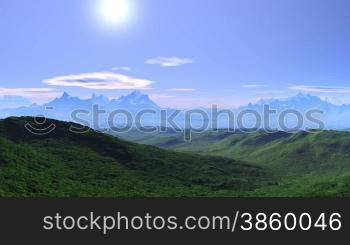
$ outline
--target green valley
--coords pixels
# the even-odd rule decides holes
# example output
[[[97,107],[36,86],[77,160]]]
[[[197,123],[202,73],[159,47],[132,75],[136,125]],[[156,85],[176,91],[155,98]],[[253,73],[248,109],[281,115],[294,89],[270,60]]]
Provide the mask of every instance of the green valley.
[[[185,142],[182,134],[170,131],[166,133],[158,134],[147,134],[139,132],[135,130],[120,136],[126,139],[135,141],[181,152],[190,152],[199,154],[224,157],[250,162],[263,168],[272,176],[273,181],[276,181],[275,185],[265,186],[252,195],[283,196],[350,196],[350,133],[342,131],[319,131],[291,133],[278,131],[270,132],[261,131],[245,133],[240,131],[230,132],[223,129],[222,130],[193,133],[191,142]]]

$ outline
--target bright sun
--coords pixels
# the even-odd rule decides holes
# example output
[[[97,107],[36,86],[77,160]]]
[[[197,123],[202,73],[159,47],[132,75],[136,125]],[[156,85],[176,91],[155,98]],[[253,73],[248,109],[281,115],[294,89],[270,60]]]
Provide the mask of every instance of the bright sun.
[[[111,25],[118,24],[127,20],[129,16],[130,12],[130,8],[128,0],[100,0],[99,6],[98,8],[98,12],[101,18],[106,24]]]

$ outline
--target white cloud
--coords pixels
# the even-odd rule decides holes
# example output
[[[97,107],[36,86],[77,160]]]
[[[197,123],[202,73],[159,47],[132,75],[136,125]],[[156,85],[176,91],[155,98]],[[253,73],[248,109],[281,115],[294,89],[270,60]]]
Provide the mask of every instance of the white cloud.
[[[61,93],[55,91],[54,89],[48,88],[0,88],[0,96],[4,96],[8,95],[9,96],[19,96],[29,98],[43,99],[48,98],[52,98],[57,96]]]
[[[170,98],[174,98],[177,96],[166,94],[151,94],[149,95],[151,99],[165,99]]]
[[[109,72],[102,72],[98,73],[87,73],[83,74],[71,75],[56,77],[42,81],[46,84],[53,86],[78,87],[89,89],[108,90],[136,89],[149,89],[149,86],[154,83],[154,81],[146,80],[132,77],[121,74]]]
[[[282,90],[253,90],[255,91],[251,91],[251,93],[260,94],[281,94],[285,92]]]
[[[197,89],[191,88],[171,88],[173,89],[168,89],[168,91],[181,92],[192,92],[196,90]]]
[[[157,58],[146,60],[145,63],[151,65],[159,65],[165,67],[174,67],[182,65],[194,63],[194,61],[190,59],[186,58],[170,57],[157,57]]]
[[[259,94],[280,94],[285,92],[281,90],[270,90],[272,89],[266,90],[267,89],[263,90],[262,89],[267,87],[267,85],[260,83],[257,83],[253,84],[245,84],[241,86],[242,88],[247,89],[248,89],[250,93]]]
[[[307,92],[326,93],[339,93],[341,94],[350,93],[350,87],[341,87],[323,86],[314,86],[300,85],[296,85],[298,86],[293,86],[289,87],[290,90],[294,90]]]
[[[130,67],[126,66],[122,66],[120,67],[114,67],[110,69],[117,71],[119,70],[120,71],[130,71],[133,69]]]
[[[241,88],[249,89],[253,89],[266,87],[266,85],[262,84],[246,84],[241,86],[243,87]]]

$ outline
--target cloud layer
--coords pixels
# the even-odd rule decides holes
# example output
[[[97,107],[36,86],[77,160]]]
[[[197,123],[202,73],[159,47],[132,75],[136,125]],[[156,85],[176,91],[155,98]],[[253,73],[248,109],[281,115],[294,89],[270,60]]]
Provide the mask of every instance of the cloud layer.
[[[268,95],[273,94],[281,94],[285,92],[282,90],[253,90],[255,91],[251,91],[251,93],[260,94],[264,94]]]
[[[346,93],[350,93],[350,87],[340,87],[322,86],[315,86],[299,85],[295,85],[297,86],[293,86],[289,87],[289,89],[294,90],[307,92],[326,93],[340,93],[344,94]]]
[[[263,84],[244,84],[246,85],[242,85],[241,87],[246,89],[250,89],[263,88],[267,86]]]
[[[149,95],[151,99],[165,99],[174,98],[177,96],[166,94],[151,94]]]
[[[171,88],[173,89],[168,89],[168,91],[181,92],[192,92],[196,90],[197,89],[191,88]]]
[[[130,67],[126,66],[122,66],[120,67],[114,67],[110,69],[117,71],[119,70],[120,71],[130,71],[133,69]]]
[[[98,73],[88,73],[73,75],[64,76],[56,77],[42,81],[46,84],[53,86],[78,87],[89,89],[102,90],[111,90],[134,89],[149,89],[149,86],[154,83],[154,81],[146,80],[132,77],[121,74],[109,72],[102,72]]]
[[[157,58],[146,60],[145,63],[151,65],[159,65],[165,67],[174,67],[182,65],[194,63],[194,61],[190,59],[186,58],[172,57],[157,57]]]
[[[50,88],[0,88],[0,96],[20,96],[28,98],[50,98],[58,96],[60,93]]]

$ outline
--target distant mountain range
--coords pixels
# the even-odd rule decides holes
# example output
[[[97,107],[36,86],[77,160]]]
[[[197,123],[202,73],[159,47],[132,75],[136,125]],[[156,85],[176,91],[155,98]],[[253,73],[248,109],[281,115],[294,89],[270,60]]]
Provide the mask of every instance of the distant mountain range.
[[[16,108],[24,106],[28,106],[32,104],[29,100],[23,97],[19,96],[11,96],[7,95],[5,96],[0,96],[0,109]]]
[[[323,111],[323,114],[317,117],[325,123],[326,128],[331,129],[344,129],[350,127],[350,105],[336,105],[329,102],[329,101],[320,99],[319,97],[308,94],[299,93],[295,96],[289,98],[283,99],[277,99],[261,100],[254,104],[250,104],[239,109],[250,109],[262,112],[264,105],[269,105],[270,108],[277,111],[277,115],[285,110],[292,109],[297,111],[305,115],[307,111],[315,109]]]
[[[76,109],[85,109],[90,110],[94,105],[98,105],[102,108],[107,110],[120,109],[124,109],[130,111],[136,111],[144,109],[159,109],[161,108],[151,100],[148,95],[143,94],[139,91],[135,91],[130,94],[126,96],[122,96],[119,98],[110,100],[107,96],[93,94],[90,99],[81,99],[77,97],[71,97],[68,93],[64,92],[62,96],[44,105],[46,107],[52,107],[58,110],[65,110],[72,111]]]
[[[160,112],[162,108],[150,99],[148,95],[144,94],[139,91],[135,91],[130,94],[116,99],[110,99],[106,96],[93,94],[91,98],[87,99],[82,99],[78,97],[74,97],[65,92],[61,97],[57,98],[46,104],[42,105],[30,104],[30,102],[21,97],[13,97],[7,96],[0,100],[0,118],[6,118],[12,116],[36,116],[42,114],[49,118],[67,121],[72,121],[71,112],[78,109],[85,110],[91,112],[94,105],[99,105],[99,108],[108,112],[119,109],[125,110],[134,115],[138,112],[144,109],[152,109],[156,112],[154,115],[148,114],[143,117],[143,126],[160,126]],[[237,114],[245,109],[252,110],[262,113],[264,105],[269,105],[271,110],[276,110],[276,114],[271,116],[272,126],[277,127],[278,116],[283,110],[290,109],[294,109],[304,114],[311,109],[323,110],[323,114],[318,117],[323,121],[328,129],[345,129],[350,128],[350,105],[335,105],[326,100],[323,100],[316,96],[301,94],[284,99],[277,99],[261,100],[256,103],[251,103],[236,109],[231,110]],[[224,128],[228,126],[227,119],[223,116],[218,119],[218,127]],[[184,127],[184,113],[180,113],[175,121],[180,127]],[[194,115],[191,122],[198,126],[202,124],[203,119],[199,115]],[[291,124],[295,122],[292,115],[287,119]],[[176,109],[166,109],[169,116]],[[211,116],[210,108],[204,110]],[[85,117],[91,119],[91,115]],[[105,122],[108,119],[104,117]]]
[[[34,104],[29,106],[22,106],[17,108],[9,107],[0,107],[0,118],[6,118],[12,116],[31,116],[44,115],[49,118],[68,121],[71,121],[71,113],[76,110],[85,110],[91,112],[94,105],[98,105],[100,110],[102,109],[108,112],[113,110],[120,109],[128,111],[133,114],[143,109],[149,109],[160,110],[161,108],[149,98],[149,96],[138,91],[135,91],[126,96],[122,96],[119,98],[110,100],[107,96],[93,94],[91,98],[87,99],[82,99],[78,97],[74,97],[65,92],[64,92],[62,96],[42,105],[38,105]]]

